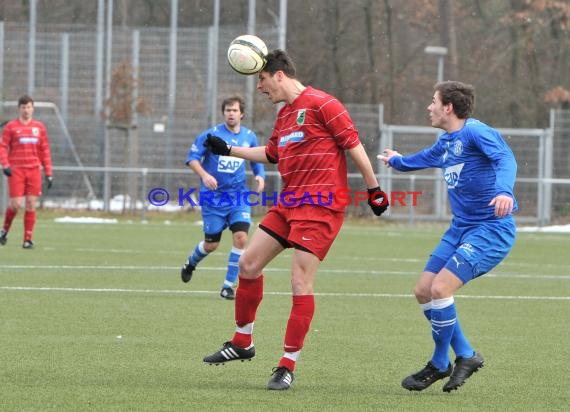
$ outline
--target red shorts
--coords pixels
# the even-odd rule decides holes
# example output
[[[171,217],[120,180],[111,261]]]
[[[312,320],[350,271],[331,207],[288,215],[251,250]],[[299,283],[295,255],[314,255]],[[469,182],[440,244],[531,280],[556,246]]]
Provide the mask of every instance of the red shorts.
[[[12,169],[12,174],[8,179],[9,193],[9,197],[12,198],[28,196],[41,196],[42,184],[42,178],[41,169],[39,168],[16,168]]]
[[[307,204],[297,207],[289,208],[278,205],[271,208],[268,213],[260,223],[262,227],[269,230],[271,234],[277,236],[288,243],[281,242],[284,247],[291,247],[296,245],[311,252],[322,261],[328,252],[341,228],[344,218],[344,212],[334,211],[324,207]]]

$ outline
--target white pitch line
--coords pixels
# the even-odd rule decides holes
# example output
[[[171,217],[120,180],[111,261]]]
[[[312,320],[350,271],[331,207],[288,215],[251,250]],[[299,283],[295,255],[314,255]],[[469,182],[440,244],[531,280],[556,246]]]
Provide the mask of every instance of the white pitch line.
[[[189,295],[198,294],[216,294],[220,292],[216,291],[193,290],[191,291],[185,290],[164,290],[142,289],[106,288],[75,288],[53,287],[6,286],[0,286],[0,290],[13,291],[61,292],[76,292],[99,293],[128,293],[151,294],[164,294],[168,295],[181,294]],[[570,296],[525,296],[493,295],[455,295],[455,297],[469,299],[509,300],[535,300],[558,301],[570,301]],[[316,292],[314,296],[331,297],[362,297],[385,298],[413,298],[412,294],[365,293],[329,293],[325,292],[321,293]],[[291,292],[265,292],[265,295],[286,296],[290,296]]]
[[[5,265],[0,268],[0,273],[10,269],[25,270],[114,270],[137,271],[159,270],[168,271],[176,271],[180,269],[180,266],[133,266],[111,265],[106,266],[96,265]],[[420,271],[392,271],[341,269],[335,269],[319,268],[318,273],[347,274],[363,274],[389,276],[389,275],[404,276],[419,276]],[[489,273],[483,276],[485,278],[506,278],[544,280],[570,280],[570,275],[542,275],[534,273],[530,274],[520,273]],[[289,273],[289,268],[265,268],[263,272],[276,272]],[[225,271],[228,267],[213,267],[200,267],[200,271]]]

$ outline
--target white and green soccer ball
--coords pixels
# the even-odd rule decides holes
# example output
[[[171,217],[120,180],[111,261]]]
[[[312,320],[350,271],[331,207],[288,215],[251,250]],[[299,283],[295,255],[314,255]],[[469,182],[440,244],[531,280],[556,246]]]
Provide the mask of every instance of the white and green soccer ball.
[[[227,55],[229,65],[237,72],[243,75],[250,75],[255,74],[262,70],[266,63],[266,59],[265,57],[268,53],[268,49],[264,41],[255,35],[241,35],[232,40],[228,48]]]

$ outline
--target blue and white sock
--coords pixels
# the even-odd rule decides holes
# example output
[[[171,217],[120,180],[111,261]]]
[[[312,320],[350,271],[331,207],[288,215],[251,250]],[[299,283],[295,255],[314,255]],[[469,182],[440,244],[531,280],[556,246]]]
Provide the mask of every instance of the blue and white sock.
[[[435,348],[431,363],[441,371],[446,370],[450,362],[449,355],[449,349],[456,322],[456,309],[453,296],[448,298],[438,299],[431,300],[431,307],[432,338],[435,344]]]
[[[456,321],[451,340],[450,344],[455,353],[457,357],[468,358],[472,357],[475,353],[473,348],[463,333],[459,320],[456,316]],[[427,320],[431,323],[431,312],[432,306],[431,301],[424,304],[419,304]]]
[[[431,315],[432,303],[430,300],[429,302],[422,304],[420,304],[420,307],[428,321],[431,323]]]
[[[235,247],[232,247],[231,251],[228,258],[227,274],[226,275],[223,287],[233,287],[236,281],[238,276],[239,268],[238,263],[240,258],[244,251],[243,249],[239,249]]]
[[[458,318],[456,318],[456,323],[454,329],[452,338],[450,343],[457,357],[466,358],[471,358],[475,353],[473,348],[463,333],[461,328],[460,323]]]
[[[201,241],[195,248],[192,254],[189,258],[190,264],[191,264],[195,267],[197,266],[199,262],[205,258],[209,254],[204,248],[204,241]]]

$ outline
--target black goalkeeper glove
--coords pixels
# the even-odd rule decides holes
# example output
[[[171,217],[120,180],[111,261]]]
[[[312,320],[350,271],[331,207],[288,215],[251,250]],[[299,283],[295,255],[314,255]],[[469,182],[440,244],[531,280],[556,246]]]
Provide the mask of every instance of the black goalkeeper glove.
[[[377,188],[368,189],[369,198],[368,199],[368,203],[372,210],[375,215],[379,216],[383,213],[388,209],[389,205],[388,199],[386,193],[382,191],[380,187],[375,187]]]
[[[3,169],[3,174],[8,177],[12,176],[12,171],[10,167],[7,167]]]
[[[45,178],[48,191],[50,188],[51,190],[51,188],[53,184],[53,177],[51,176],[46,176]]]
[[[221,138],[212,134],[208,134],[205,143],[204,141],[204,146],[208,148],[213,154],[220,155],[229,156],[232,146],[228,144]]]

